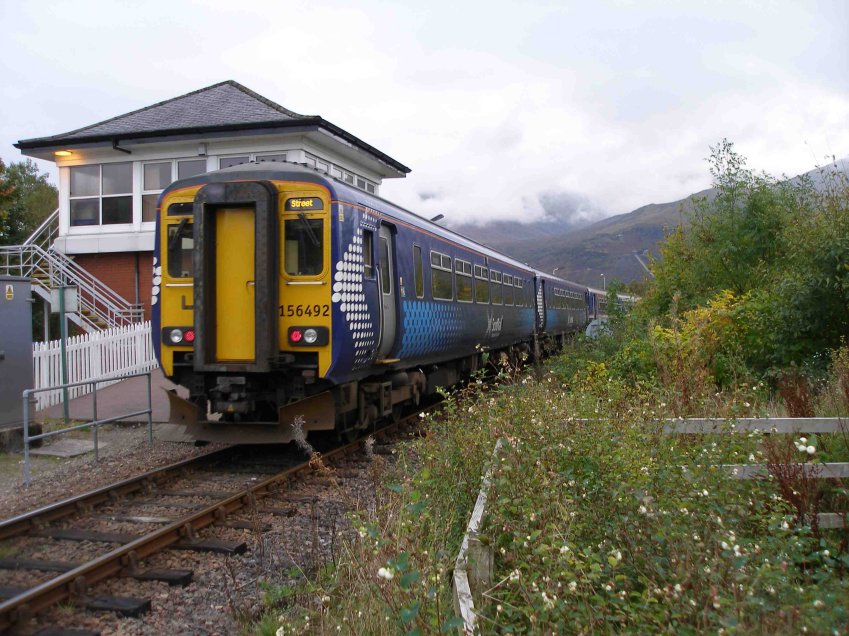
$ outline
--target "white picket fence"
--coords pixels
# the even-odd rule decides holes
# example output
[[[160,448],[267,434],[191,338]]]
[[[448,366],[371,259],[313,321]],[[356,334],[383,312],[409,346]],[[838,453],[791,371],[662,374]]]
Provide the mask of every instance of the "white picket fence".
[[[68,338],[66,348],[69,383],[77,382],[152,370],[158,366],[151,341],[151,323],[149,321]],[[59,340],[33,344],[34,389],[62,385],[61,358],[61,346]],[[37,409],[42,409],[62,402],[62,390],[37,393]],[[90,385],[69,388],[69,397],[73,398],[90,393]],[[97,388],[102,388],[108,384],[99,384]]]

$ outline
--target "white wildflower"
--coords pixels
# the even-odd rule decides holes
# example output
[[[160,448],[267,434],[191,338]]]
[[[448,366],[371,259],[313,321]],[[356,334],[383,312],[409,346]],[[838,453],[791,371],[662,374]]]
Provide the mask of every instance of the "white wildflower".
[[[577,582],[575,581],[571,581],[568,586],[568,587],[571,592],[575,592],[577,588]]]
[[[816,450],[816,448],[812,445],[810,445],[805,449],[808,454],[811,455],[815,454]]]
[[[394,576],[393,570],[387,568],[381,567],[378,571],[378,576],[386,580],[392,580]]]

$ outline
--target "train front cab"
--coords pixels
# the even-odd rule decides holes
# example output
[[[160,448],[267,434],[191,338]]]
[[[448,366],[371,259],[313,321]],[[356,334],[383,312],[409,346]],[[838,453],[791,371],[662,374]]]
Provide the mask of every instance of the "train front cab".
[[[286,441],[291,438],[291,425],[296,416],[305,430],[334,428],[333,399],[319,389],[332,359],[330,224],[331,197],[328,190],[314,183],[256,181],[214,181],[165,192],[161,201],[160,224],[161,245],[160,308],[161,363],[166,376],[190,389],[188,401],[170,393],[172,420],[186,425],[188,434],[197,439],[228,439],[227,422],[258,424],[239,428],[254,443]],[[287,403],[299,401],[298,414],[288,412]],[[208,421],[207,410],[221,415],[219,421]]]

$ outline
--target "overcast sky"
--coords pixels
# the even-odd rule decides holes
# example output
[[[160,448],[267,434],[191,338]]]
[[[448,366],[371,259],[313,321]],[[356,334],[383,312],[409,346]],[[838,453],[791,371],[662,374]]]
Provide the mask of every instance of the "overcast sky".
[[[709,186],[708,149],[726,136],[757,170],[794,175],[849,153],[849,3],[845,0],[801,1],[654,1],[524,0],[520,1],[410,0],[217,1],[69,2],[0,0],[0,154],[5,162],[20,160],[14,141],[65,132],[230,78],[298,113],[323,116],[413,169],[406,179],[384,181],[382,195],[426,216],[442,212],[453,221],[499,218],[535,219],[544,214],[618,214],[648,203],[672,201]]]

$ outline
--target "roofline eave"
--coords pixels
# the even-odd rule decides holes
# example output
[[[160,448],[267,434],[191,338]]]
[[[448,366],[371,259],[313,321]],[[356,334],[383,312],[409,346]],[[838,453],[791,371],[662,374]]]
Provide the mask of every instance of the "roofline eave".
[[[142,141],[146,143],[187,140],[202,135],[223,136],[231,132],[239,132],[246,134],[250,131],[262,132],[275,129],[290,129],[290,132],[312,132],[321,128],[375,157],[381,162],[402,174],[412,172],[409,168],[344,130],[320,117],[314,116],[296,120],[278,120],[272,121],[172,129],[167,129],[121,134],[107,134],[72,136],[56,136],[21,140],[13,145],[25,154],[27,150],[44,152],[70,148],[90,148],[110,146],[119,141]]]

